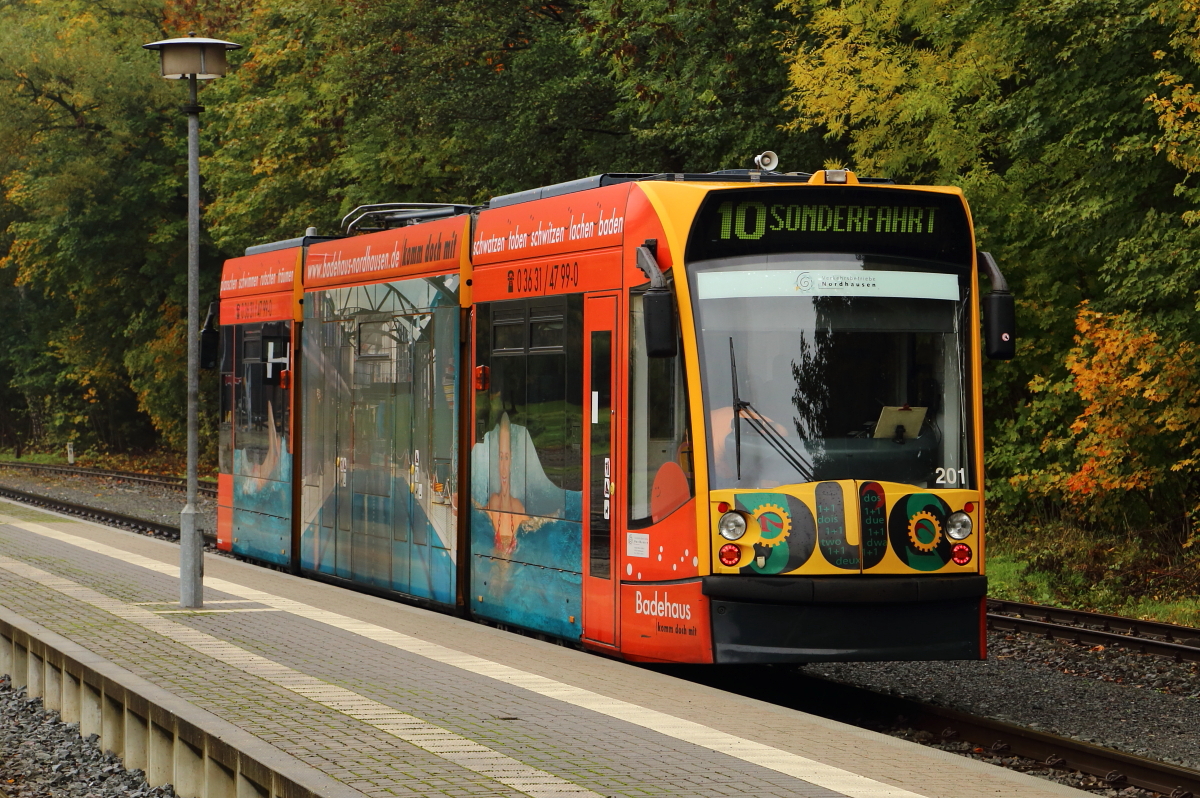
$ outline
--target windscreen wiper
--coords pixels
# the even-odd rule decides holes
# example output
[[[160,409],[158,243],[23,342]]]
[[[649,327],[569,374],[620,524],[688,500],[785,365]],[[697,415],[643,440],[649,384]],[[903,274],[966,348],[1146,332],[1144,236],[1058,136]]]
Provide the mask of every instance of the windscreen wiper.
[[[741,401],[740,411],[744,413],[747,421],[754,430],[790,465],[807,481],[814,481],[813,473],[810,465],[802,454],[782,435],[775,428],[773,423],[747,401]]]
[[[812,468],[803,455],[783,436],[774,427],[773,423],[752,405],[749,401],[741,400],[739,395],[733,339],[730,337],[731,370],[733,381],[732,390],[734,413],[735,448],[737,468],[737,478],[740,482],[740,423],[743,413],[751,427],[790,465],[808,482],[814,481]]]
[[[739,398],[739,393],[733,337],[729,337],[732,383],[733,416],[735,445],[735,454],[737,478],[740,482],[741,476],[740,470],[741,454],[741,410],[742,404]]]

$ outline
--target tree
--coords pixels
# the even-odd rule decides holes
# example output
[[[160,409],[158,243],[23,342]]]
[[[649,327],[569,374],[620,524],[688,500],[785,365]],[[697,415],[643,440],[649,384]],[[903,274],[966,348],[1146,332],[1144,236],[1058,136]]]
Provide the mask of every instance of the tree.
[[[1172,189],[1185,177],[1163,148],[1164,132],[1147,102],[1166,73],[1195,76],[1195,63],[1179,47],[1167,47],[1173,22],[1134,1],[1080,0],[1050,5],[1022,0],[997,2],[858,0],[838,5],[795,0],[796,14],[812,14],[813,41],[791,52],[794,124],[845,142],[858,169],[904,180],[961,184],[971,202],[982,248],[995,251],[1019,297],[1018,318],[1021,337],[1017,361],[989,366],[986,373],[990,490],[1008,510],[1020,513],[1032,499],[1047,498],[1069,507],[1071,480],[1094,457],[1074,420],[1087,415],[1098,399],[1079,390],[1081,374],[1113,372],[1086,361],[1095,350],[1082,340],[1072,356],[1077,308],[1090,299],[1094,310],[1117,315],[1126,330],[1139,326],[1121,312],[1135,313],[1149,332],[1177,331],[1194,300],[1193,231],[1185,222],[1190,197]],[[1131,520],[1134,524],[1179,514],[1179,506],[1147,505],[1152,515]],[[1169,469],[1170,446],[1156,454]]]
[[[2,161],[4,237],[0,263],[7,278],[0,300],[22,311],[0,318],[0,339],[30,337],[30,346],[11,346],[0,352],[0,371],[9,375],[8,386],[24,395],[25,409],[49,444],[74,439],[84,445],[120,449],[153,446],[159,433],[172,444],[182,441],[184,356],[172,343],[169,357],[146,357],[177,339],[186,280],[184,253],[185,199],[182,116],[174,108],[180,97],[156,75],[153,55],[140,50],[136,43],[162,38],[163,5],[145,0],[122,0],[102,6],[71,0],[39,2],[11,2],[0,9],[0,43],[5,54],[0,64],[0,139],[6,144]],[[211,287],[217,282],[210,252],[207,276]]]

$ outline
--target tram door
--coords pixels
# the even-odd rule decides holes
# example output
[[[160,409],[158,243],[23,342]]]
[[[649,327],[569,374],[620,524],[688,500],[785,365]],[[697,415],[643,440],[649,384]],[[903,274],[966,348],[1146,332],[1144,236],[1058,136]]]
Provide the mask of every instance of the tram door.
[[[398,406],[395,435],[395,463],[400,477],[397,484],[393,577],[405,592],[426,598],[435,596],[434,575],[431,570],[432,518],[438,493],[434,491],[431,417],[434,406],[432,388],[434,363],[431,344],[434,327],[431,313],[401,316],[396,319]]]
[[[583,636],[590,641],[616,646],[616,610],[620,576],[614,569],[619,560],[616,554],[614,522],[617,515],[615,442],[614,387],[616,344],[617,296],[586,296],[584,311],[584,382],[585,430],[584,550],[585,560]]]

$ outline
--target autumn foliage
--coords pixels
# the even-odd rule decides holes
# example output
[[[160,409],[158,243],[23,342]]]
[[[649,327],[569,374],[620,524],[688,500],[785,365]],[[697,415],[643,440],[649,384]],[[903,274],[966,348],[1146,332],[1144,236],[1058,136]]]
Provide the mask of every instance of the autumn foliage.
[[[1187,530],[1185,546],[1196,539],[1187,520],[1197,518],[1196,488],[1200,474],[1200,352],[1192,341],[1171,339],[1147,328],[1133,313],[1107,314],[1093,310],[1085,302],[1076,316],[1076,345],[1065,359],[1074,388],[1084,407],[1068,428],[1076,446],[1076,466],[1048,484],[1072,502],[1095,512],[1121,512],[1121,504],[1153,503],[1161,516],[1176,515],[1177,529]]]
[[[1088,534],[1154,538],[1163,557],[1194,556],[1200,469],[1200,312],[1200,0],[837,0],[565,0],[535,4],[509,0],[16,0],[0,5],[0,420],[0,446],[23,442],[113,450],[179,446],[182,414],[185,176],[181,87],[158,79],[153,56],[137,45],[193,31],[246,45],[231,55],[232,73],[202,91],[203,302],[215,297],[220,262],[251,244],[294,236],[312,225],[327,234],[357,204],[393,201],[482,202],[495,195],[603,172],[676,172],[748,167],[755,152],[774,149],[788,172],[835,164],[899,182],[954,184],[966,191],[981,248],[995,253],[1018,299],[1019,357],[984,367],[989,506],[997,531],[1029,529],[1051,516]]]

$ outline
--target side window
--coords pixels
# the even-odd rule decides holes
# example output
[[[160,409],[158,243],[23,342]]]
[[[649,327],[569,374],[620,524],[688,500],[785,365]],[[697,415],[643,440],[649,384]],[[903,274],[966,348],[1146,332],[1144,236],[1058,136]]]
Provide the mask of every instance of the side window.
[[[477,310],[477,363],[487,369],[486,386],[477,393],[476,441],[492,440],[496,462],[504,464],[491,472],[488,495],[512,496],[528,514],[579,520],[581,483],[582,471],[582,421],[580,361],[582,355],[581,304],[575,296],[492,303]]]
[[[289,367],[290,321],[243,325],[235,339],[239,344],[234,405],[234,449],[242,453],[242,463],[235,460],[234,469],[243,475],[265,477],[264,469],[274,477],[279,453],[286,451],[289,407],[287,389],[281,386],[281,372]]]
[[[629,527],[637,528],[656,523],[687,502],[694,494],[694,481],[687,401],[681,347],[676,348],[679,354],[670,358],[649,358],[646,353],[641,294],[630,294],[629,461]]]
[[[368,388],[377,384],[396,382],[396,367],[397,345],[400,335],[396,323],[390,319],[359,322],[357,330],[354,375],[354,388]]]
[[[231,474],[233,466],[232,450],[233,446],[233,431],[234,397],[236,378],[234,368],[235,338],[236,327],[232,325],[225,325],[220,327],[221,343],[220,380],[219,456],[219,473]]]

